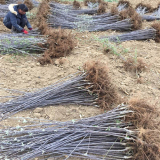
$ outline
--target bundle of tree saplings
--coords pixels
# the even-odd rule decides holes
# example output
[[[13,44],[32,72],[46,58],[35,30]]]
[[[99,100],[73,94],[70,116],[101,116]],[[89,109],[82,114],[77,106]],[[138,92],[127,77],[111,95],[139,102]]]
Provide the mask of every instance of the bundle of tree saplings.
[[[38,59],[38,60],[41,65],[46,65],[44,64],[51,63],[51,65],[54,61],[52,60],[55,58],[64,57],[70,54],[72,54],[71,53],[75,46],[75,42],[73,40],[73,35],[72,37],[71,33],[66,33],[66,31],[61,29],[55,30],[50,29],[53,30],[47,35],[50,35],[47,39],[46,43],[43,45],[40,46],[42,47],[46,47],[47,45],[47,49],[44,53],[42,57]]]
[[[160,20],[160,4],[158,4],[157,8],[153,9],[150,9],[148,6],[148,11],[153,11],[153,13],[149,15],[143,14],[145,15],[142,14],[141,16],[143,21],[144,20],[149,21]],[[145,8],[145,7],[144,6],[144,8]]]
[[[160,23],[154,23],[151,28],[147,29],[140,30],[134,31],[131,32],[118,35],[111,36],[107,37],[103,37],[100,39],[108,38],[109,41],[118,42],[128,41],[133,40],[142,40],[153,39],[157,42],[160,42],[159,37],[160,37],[159,32],[160,34]]]
[[[67,159],[71,157],[87,159],[102,160],[102,159],[109,160],[119,160],[126,159],[147,160],[145,159],[154,160],[160,160],[159,141],[159,133],[158,129],[159,123],[158,118],[158,114],[153,107],[144,102],[139,101],[135,101],[128,105],[123,104],[119,105],[115,108],[103,114],[92,117],[79,120],[74,120],[66,122],[61,122],[53,121],[45,122],[41,121],[37,123],[19,125],[15,127],[6,127],[1,125],[0,136],[0,155],[2,159],[12,159],[31,160],[37,158],[43,159],[50,158],[60,158]],[[24,122],[27,123],[26,119]]]
[[[50,2],[49,4],[52,10],[59,10],[64,11],[65,10],[69,13],[67,14],[71,14],[75,15],[76,13],[76,15],[81,14],[90,14],[88,15],[96,14],[98,9],[74,9],[73,6],[64,4],[62,4],[54,2]]]
[[[3,103],[0,104],[0,120],[1,120],[5,119],[18,112],[28,109],[33,109],[37,107],[41,107],[53,105],[66,104],[75,104],[91,106],[98,106],[104,109],[111,107],[111,105],[117,103],[118,101],[118,96],[115,88],[111,82],[106,65],[96,62],[89,62],[84,65],[84,70],[85,68],[86,72],[80,72],[62,79],[50,86],[40,89],[35,92],[27,93],[15,99],[13,99],[7,102]]]
[[[151,14],[155,16],[160,16],[160,4],[159,2],[156,8],[155,8],[153,13]]]
[[[39,44],[43,44],[46,43],[46,39],[43,37],[38,37],[34,35],[36,34],[31,34],[26,36],[26,35],[19,33],[20,34],[14,33],[10,34],[1,34],[0,39],[0,53],[4,54],[21,53],[27,54],[30,53],[40,53],[38,52],[42,53],[44,52],[46,48],[44,47],[40,47]]]
[[[46,35],[48,36],[46,44],[40,46],[43,47],[43,46],[46,47],[47,45],[48,50],[46,50],[42,58],[39,59],[39,62],[43,65],[47,63],[52,63],[53,59],[53,58],[67,56],[65,55],[69,55],[76,45],[73,35],[62,29],[54,29],[49,27],[47,21],[46,23],[46,19],[49,13],[49,7],[48,2],[44,1],[40,4],[36,17],[36,20],[34,24],[37,26],[41,34]]]
[[[4,5],[0,4],[0,18],[4,18],[5,16],[9,10],[8,9],[8,5],[4,4],[2,4]]]
[[[55,9],[51,8],[51,13],[48,18],[48,25],[51,27],[57,27],[61,26],[62,28],[75,29],[80,29],[85,30],[94,31],[98,28],[106,28],[104,27],[108,24],[111,24],[126,18],[127,18],[131,17],[128,15],[132,15],[136,14],[134,9],[132,8],[128,8],[127,11],[123,11],[119,13],[117,7],[113,7],[110,13],[105,13],[101,15],[90,16],[86,15],[77,15],[67,10]],[[98,12],[101,12],[101,8],[100,11]]]
[[[120,12],[118,11],[117,7],[113,6],[110,11],[111,15],[111,16],[104,17],[106,16],[102,15],[103,16],[95,19],[94,18],[93,16],[93,20],[91,22],[91,27],[93,28],[97,26],[103,25],[110,24],[120,21],[124,19],[132,17],[136,12],[135,11],[132,7],[128,7],[127,9],[123,10]]]
[[[112,6],[110,12],[102,14],[103,15],[94,15],[93,14],[92,19],[100,19],[105,18],[103,19],[104,21],[107,17],[111,16],[120,14],[118,13],[125,10],[126,10],[130,7],[131,8],[130,2],[122,0],[120,0],[117,5],[118,6]],[[132,13],[133,8],[131,11]]]
[[[71,9],[67,6],[58,4],[54,3],[50,3],[50,11],[51,11],[48,17],[48,25],[55,28],[60,26],[63,28],[74,29],[78,28],[83,28],[83,30],[91,30],[91,28],[94,28],[98,26],[109,24],[116,22],[123,19],[127,17],[127,16],[125,17],[121,16],[121,12],[120,14],[117,7],[113,7],[109,13],[105,13],[105,7],[103,3],[101,3],[98,10],[97,9],[97,14],[101,14],[102,15],[95,15],[91,16],[87,15],[80,15],[83,13],[79,13],[83,10],[77,10],[75,11]],[[118,6],[120,6],[121,10],[123,10],[127,8],[129,5],[130,4],[123,3],[119,3]],[[133,11],[131,9],[131,11],[129,13]],[[90,14],[88,13],[86,12],[86,14]],[[58,7],[56,6],[57,4],[58,6]],[[102,14],[103,12],[105,14]],[[63,8],[68,8],[66,9]],[[123,9],[122,8],[123,5]],[[126,5],[127,7],[125,7]],[[128,10],[130,10],[129,8]]]
[[[6,4],[2,5],[4,4],[0,4],[0,12],[4,12],[8,11],[8,5]]]
[[[117,5],[117,8],[119,12],[128,8],[129,7],[131,7],[131,5],[129,1],[121,0],[120,0]]]
[[[90,26],[89,27],[89,31],[92,30],[100,30],[98,29],[102,30],[99,28],[104,28],[108,29],[105,27],[109,24],[113,24],[117,22],[120,22],[122,20],[128,19],[132,17],[136,14],[135,10],[131,7],[128,7],[128,9],[126,9],[120,12],[118,11],[117,7],[113,6],[111,9],[110,14],[111,12],[111,16],[101,18],[97,19],[93,19]]]
[[[136,5],[135,9],[138,14],[142,15],[153,11],[153,7],[152,9],[151,5],[142,3],[140,3]]]
[[[117,22],[109,24],[102,25],[96,26],[91,27],[89,30],[90,32],[93,31],[105,31],[110,29],[113,30],[123,31],[134,30],[140,29],[142,25],[142,20],[140,16],[135,12],[131,17]],[[125,14],[124,15],[125,17]]]
[[[83,23],[86,18],[86,22],[88,19],[92,19],[92,17],[85,15],[85,19],[83,19],[81,14],[84,14],[84,13],[83,10],[74,10],[70,8],[65,5],[60,5],[59,3],[58,6],[60,7],[55,6],[58,5],[55,3],[50,3],[50,8],[51,14],[49,15],[48,22],[50,25],[51,26],[55,27],[58,26],[62,26],[60,27],[64,28],[63,25],[67,25],[67,23],[72,27],[67,27],[70,28],[75,28],[73,22],[81,22]],[[104,13],[105,9],[101,4],[97,12],[97,13],[102,14],[100,13]],[[85,12],[85,14],[89,14],[90,13]],[[82,12],[83,12],[83,13],[79,13]]]

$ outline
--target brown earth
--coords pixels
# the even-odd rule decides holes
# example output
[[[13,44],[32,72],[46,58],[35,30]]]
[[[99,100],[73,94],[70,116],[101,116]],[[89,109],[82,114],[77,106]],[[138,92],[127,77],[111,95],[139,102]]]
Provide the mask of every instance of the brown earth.
[[[131,57],[141,57],[148,65],[148,70],[137,74],[134,72],[125,71],[123,66],[123,62],[118,56],[111,53],[104,53],[103,48],[103,44],[94,39],[95,37],[104,36],[115,34],[115,31],[96,32],[94,33],[72,31],[78,43],[74,50],[69,56],[55,60],[55,63],[53,64],[42,66],[36,60],[29,56],[4,55],[0,55],[0,96],[4,96],[13,95],[13,93],[9,91],[5,91],[4,88],[12,89],[16,89],[24,91],[30,91],[47,86],[68,75],[76,72],[82,69],[84,63],[89,60],[97,60],[104,63],[108,66],[109,70],[109,74],[112,80],[113,84],[117,87],[119,94],[124,101],[136,97],[144,99],[154,105],[160,108],[160,55],[160,43],[156,43],[152,40],[144,41],[130,41],[121,43],[117,47],[119,52],[125,49],[125,52],[121,53],[122,56],[126,58]],[[35,118],[43,118],[52,120],[63,121],[93,116],[102,113],[102,112],[99,108],[83,106],[68,105],[68,106],[62,105],[64,106],[53,106],[45,107],[42,109],[40,108],[33,110],[24,111],[15,115],[16,116],[25,116]],[[135,5],[138,3],[142,2],[151,4],[155,8],[159,1],[151,0],[140,1],[138,0],[130,0],[131,4]],[[9,31],[4,27],[2,22],[0,22],[0,33],[5,32]],[[7,120],[3,122],[7,125],[15,125],[14,121]],[[143,22],[143,29],[149,26],[154,22]],[[63,59],[64,64],[60,65],[59,60]],[[0,103],[4,101],[3,99],[0,99]],[[111,6],[112,2],[108,4]]]

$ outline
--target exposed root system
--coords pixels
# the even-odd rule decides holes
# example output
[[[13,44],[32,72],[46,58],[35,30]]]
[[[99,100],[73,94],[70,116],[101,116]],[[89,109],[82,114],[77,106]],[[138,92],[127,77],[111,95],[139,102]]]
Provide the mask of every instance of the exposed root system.
[[[92,62],[88,62],[84,65],[84,69],[87,71],[88,75],[86,79],[93,83],[93,88],[92,86],[91,90],[93,93],[94,94],[98,94],[98,99],[97,101],[99,105],[102,109],[108,109],[112,105],[117,103],[119,99],[117,93],[116,89],[115,88],[111,82],[111,80],[108,74],[108,70],[107,66],[100,63],[99,62],[91,61]]]
[[[160,43],[160,23],[155,23],[151,26],[155,29],[156,29],[156,34],[155,41],[159,43]]]
[[[0,0],[0,4],[6,4],[6,1],[4,0]]]
[[[118,15],[119,12],[116,6],[112,6],[110,11],[112,15]]]
[[[84,0],[84,5],[87,6],[88,6],[88,4],[89,2],[94,3],[98,2],[96,1],[98,0]]]
[[[130,18],[135,14],[135,11],[133,7],[129,7],[128,9],[124,10],[122,10],[119,14],[121,20],[125,19]]]
[[[123,62],[124,66],[124,68],[126,71],[141,72],[146,70],[147,69],[147,65],[143,60],[142,58],[138,58],[136,59],[132,58],[128,58],[127,60]]]
[[[106,9],[106,4],[105,6],[102,2],[99,6],[98,11],[97,9],[97,14],[101,14],[105,13]]]
[[[46,20],[48,13],[49,15],[49,10],[50,8],[47,1],[43,1],[39,7],[39,10],[37,14],[37,20],[38,20],[37,24],[39,29],[41,33],[41,34],[49,36],[48,37],[48,39],[45,45],[46,47],[47,45],[48,50],[46,50],[43,56],[43,57],[38,60],[42,65],[49,63],[53,63],[53,60],[51,59],[55,58],[67,56],[73,49],[74,48],[76,43],[73,41],[73,37],[72,37],[71,33],[67,34],[64,30],[60,29],[56,30],[52,28],[49,28],[47,23]]]
[[[126,4],[126,8],[132,5],[130,3],[129,1],[121,0],[120,0],[117,5],[117,6]]]
[[[159,126],[159,121],[157,121],[159,114],[155,108],[150,105],[144,100],[139,100],[135,99],[130,101],[130,109],[134,111],[133,113],[132,113],[128,116],[126,116],[126,121],[132,122],[136,128],[137,129],[139,130],[137,137],[137,141],[135,143],[134,141],[135,148],[134,159],[138,159],[145,160],[147,159],[152,160],[156,160],[160,159],[160,153],[159,146],[160,142],[159,137],[159,130],[158,132]]]
[[[75,43],[73,42],[73,38],[70,32],[68,35],[64,30],[60,29],[56,30],[51,29],[49,35],[46,45],[48,45],[48,50],[46,50],[42,58],[39,59],[40,64],[45,65],[43,64],[52,63],[52,58],[57,58],[66,56],[71,53],[71,52],[75,46]]]
[[[74,8],[76,9],[80,9],[81,7],[80,3],[78,1],[74,0],[73,5]]]
[[[140,29],[142,26],[142,18],[138,15],[140,14],[134,13],[134,15],[132,15],[131,19],[132,25],[133,23],[132,29],[135,30]]]
[[[29,0],[25,0],[24,3],[28,8],[30,10],[32,10],[34,7],[33,3]]]
[[[139,8],[140,6],[141,8],[146,10],[146,12],[152,12],[153,10],[152,6],[149,4],[140,3],[136,5],[135,9]]]

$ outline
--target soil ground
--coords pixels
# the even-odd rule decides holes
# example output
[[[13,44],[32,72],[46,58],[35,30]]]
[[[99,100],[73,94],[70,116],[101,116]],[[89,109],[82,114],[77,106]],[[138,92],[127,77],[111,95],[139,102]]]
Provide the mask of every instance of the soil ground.
[[[52,84],[61,78],[68,75],[76,72],[82,69],[85,62],[89,60],[96,60],[104,63],[108,66],[109,70],[109,74],[111,78],[113,83],[116,87],[120,96],[125,101],[136,97],[139,98],[144,99],[152,104],[157,106],[160,110],[160,52],[160,44],[153,41],[155,40],[141,41],[133,41],[123,42],[117,46],[119,53],[121,50],[125,50],[125,52],[121,52],[121,55],[126,58],[129,57],[141,57],[146,62],[147,66],[147,71],[142,72],[137,74],[134,72],[129,72],[125,71],[123,66],[123,62],[118,56],[111,53],[104,53],[103,44],[99,41],[95,40],[95,37],[104,36],[115,34],[115,31],[96,32],[92,33],[85,32],[71,31],[77,41],[77,45],[73,51],[69,56],[62,58],[65,64],[59,65],[59,59],[56,59],[54,64],[42,66],[36,60],[29,56],[7,55],[0,55],[0,96],[4,96],[15,95],[10,91],[6,90],[3,88],[13,89],[17,89],[23,91],[32,91]],[[37,118],[43,118],[51,120],[64,121],[76,119],[93,116],[102,113],[101,109],[93,107],[70,105],[58,106],[52,106],[30,110],[24,111],[13,116],[13,117],[17,116]],[[151,0],[145,0],[144,3],[148,3],[155,7],[156,7],[159,1]],[[0,22],[0,33],[9,32],[4,26],[2,22]],[[3,122],[7,125],[18,125],[13,121],[7,120]],[[153,22],[143,22],[143,28],[149,27]],[[130,0],[131,4],[135,5],[141,2],[138,0]],[[140,76],[142,83],[138,83],[137,80]],[[0,103],[4,101],[4,99],[0,99]],[[108,5],[112,6],[112,2]]]

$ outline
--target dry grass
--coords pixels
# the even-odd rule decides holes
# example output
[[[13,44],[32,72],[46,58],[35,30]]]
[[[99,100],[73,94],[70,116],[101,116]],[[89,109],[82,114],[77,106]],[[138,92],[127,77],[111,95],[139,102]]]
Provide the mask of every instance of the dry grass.
[[[131,18],[131,23],[133,24],[132,29],[133,30],[141,29],[142,27],[142,19],[140,15],[136,13],[134,13]]]
[[[117,7],[114,5],[112,6],[110,11],[112,15],[118,15],[119,13]]]
[[[121,18],[120,19],[122,20],[128,18],[130,18],[136,13],[134,8],[130,6],[130,7],[127,8],[129,9],[126,9],[120,12],[119,15]]]

